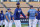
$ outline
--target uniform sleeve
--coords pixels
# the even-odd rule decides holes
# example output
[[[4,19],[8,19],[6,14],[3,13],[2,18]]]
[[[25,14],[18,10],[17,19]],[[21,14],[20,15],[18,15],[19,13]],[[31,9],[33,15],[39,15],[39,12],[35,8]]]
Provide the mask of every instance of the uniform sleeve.
[[[7,13],[4,15],[7,16],[9,14]]]
[[[21,12],[21,13],[24,17],[25,19],[26,17],[22,11]]]
[[[13,17],[16,17],[17,11],[16,9],[15,9]]]

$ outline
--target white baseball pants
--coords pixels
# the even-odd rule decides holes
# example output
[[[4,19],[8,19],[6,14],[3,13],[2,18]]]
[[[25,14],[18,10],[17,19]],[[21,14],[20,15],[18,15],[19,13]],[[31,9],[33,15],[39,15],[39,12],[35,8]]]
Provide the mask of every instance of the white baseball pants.
[[[12,27],[12,22],[11,21],[9,22],[5,20],[5,27]]]
[[[29,19],[29,27],[36,27],[36,19]]]
[[[16,27],[21,27],[21,23],[20,20],[14,20],[15,24]]]

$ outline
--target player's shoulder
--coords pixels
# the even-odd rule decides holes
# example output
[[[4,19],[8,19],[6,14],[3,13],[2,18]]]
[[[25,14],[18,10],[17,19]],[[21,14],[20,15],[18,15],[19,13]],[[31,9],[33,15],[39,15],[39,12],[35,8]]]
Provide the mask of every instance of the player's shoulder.
[[[33,11],[37,12],[37,10],[35,8]]]
[[[32,9],[35,10],[37,9]]]
[[[8,14],[8,12],[5,13]]]
[[[14,10],[19,10],[17,8]]]
[[[22,10],[20,7],[19,10]]]
[[[29,9],[28,11],[29,13],[31,9]]]

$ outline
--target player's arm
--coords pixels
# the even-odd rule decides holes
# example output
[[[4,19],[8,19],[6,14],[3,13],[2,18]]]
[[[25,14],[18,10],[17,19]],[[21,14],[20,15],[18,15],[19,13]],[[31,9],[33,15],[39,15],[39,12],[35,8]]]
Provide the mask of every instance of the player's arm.
[[[29,11],[27,14],[27,15],[29,19]]]
[[[29,14],[30,10],[28,10],[27,15],[29,19]]]
[[[6,18],[8,21],[9,23],[9,20],[7,16],[7,12],[6,14]]]
[[[10,21],[12,16],[11,14]]]
[[[15,9],[13,16],[12,20],[13,18],[13,21],[15,16],[16,19],[17,10]]]
[[[7,16],[6,17],[6,18],[8,21],[9,23],[9,20]]]
[[[24,17],[25,19],[26,17],[22,11],[21,12],[21,13]]]
[[[36,12],[35,16],[39,15],[37,14]]]
[[[12,17],[12,16],[11,14],[10,21]]]
[[[29,12],[28,11],[27,16],[29,16]]]
[[[36,10],[35,15],[36,17],[38,15]]]
[[[13,20],[14,23],[14,17],[12,18]]]

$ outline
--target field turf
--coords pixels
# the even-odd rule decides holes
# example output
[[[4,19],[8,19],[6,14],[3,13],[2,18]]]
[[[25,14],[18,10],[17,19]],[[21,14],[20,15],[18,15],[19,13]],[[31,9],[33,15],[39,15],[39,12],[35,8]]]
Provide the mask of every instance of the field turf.
[[[21,27],[27,27],[29,25],[25,24],[22,24]],[[12,26],[13,27],[15,27],[14,23]]]
[[[23,27],[27,27],[29,25],[25,24],[20,25]],[[15,27],[15,25],[12,26]]]
[[[2,0],[0,0],[0,1],[1,1]]]
[[[28,25],[26,24],[22,24],[21,27],[28,27]],[[13,27],[15,27],[14,23],[12,26]],[[38,27],[38,25],[36,26]]]

